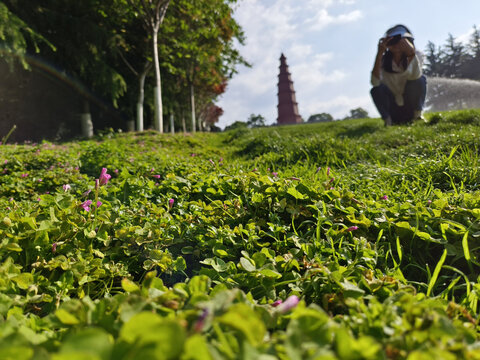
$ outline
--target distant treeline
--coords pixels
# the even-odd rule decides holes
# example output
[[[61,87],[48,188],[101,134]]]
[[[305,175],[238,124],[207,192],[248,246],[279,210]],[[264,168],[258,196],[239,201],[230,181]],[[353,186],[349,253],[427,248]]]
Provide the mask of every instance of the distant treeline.
[[[480,29],[473,25],[473,31],[467,44],[456,41],[452,34],[449,35],[444,45],[440,46],[436,46],[433,42],[429,41],[425,53],[425,67],[424,71],[426,75],[430,76],[450,78],[459,78],[476,80],[480,80]]]

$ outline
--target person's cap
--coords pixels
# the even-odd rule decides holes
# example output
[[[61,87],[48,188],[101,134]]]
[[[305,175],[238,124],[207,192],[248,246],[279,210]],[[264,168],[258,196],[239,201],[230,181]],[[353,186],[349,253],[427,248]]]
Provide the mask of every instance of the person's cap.
[[[413,35],[409,32],[405,26],[401,25],[397,25],[388,30],[386,34],[385,33],[385,37],[392,37],[399,36],[402,38],[412,38],[413,40]]]

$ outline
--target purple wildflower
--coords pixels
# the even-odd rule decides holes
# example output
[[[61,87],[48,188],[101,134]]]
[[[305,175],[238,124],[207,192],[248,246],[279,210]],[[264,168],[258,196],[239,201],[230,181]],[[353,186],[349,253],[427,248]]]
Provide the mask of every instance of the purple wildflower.
[[[101,201],[97,201],[96,206],[98,209],[102,204],[102,202]]]
[[[90,205],[92,204],[92,200],[87,200],[80,205],[85,211],[89,212],[90,210]]]
[[[161,178],[161,175],[157,174],[158,175],[152,175],[154,178],[159,179]]]
[[[293,296],[288,297],[285,301],[277,306],[277,310],[278,312],[283,314],[294,308],[298,305],[299,301],[299,298],[295,295],[291,295]]]
[[[345,231],[349,232],[354,231],[358,229],[358,226],[352,226],[350,227]]]
[[[316,169],[316,173],[318,173],[321,169],[321,167],[319,167]]]
[[[203,309],[201,314],[196,321],[194,325],[194,331],[197,332],[201,332],[205,324],[205,321],[209,313],[208,309]]]
[[[383,195],[381,199],[384,200],[388,200],[388,196],[386,195],[384,195],[384,197]]]
[[[272,172],[272,176],[274,177],[278,177],[278,173],[276,172]]]
[[[29,174],[28,173],[24,173],[22,174],[21,175],[22,178],[28,177]]]
[[[116,168],[114,171],[115,174],[118,174],[119,172],[118,168],[117,170]]]
[[[211,159],[207,160],[214,166],[215,166],[215,162]]]
[[[55,253],[57,248],[57,243],[56,242],[52,244],[52,248],[51,249],[52,253]]]
[[[169,204],[169,208],[172,208],[174,204],[175,201],[172,197],[171,200],[170,198],[168,202]]]
[[[330,174],[330,167],[327,167],[327,176],[331,175]]]
[[[68,184],[64,184],[63,187],[64,192],[66,192],[70,190],[71,188],[72,187]]]
[[[41,179],[37,179],[37,182],[42,182],[44,180],[40,178]]]
[[[106,185],[111,178],[111,175],[107,174],[107,168],[102,168],[101,173],[99,179],[99,184],[102,185]]]
[[[271,304],[273,307],[277,307],[284,302],[280,299],[278,300],[277,300]]]

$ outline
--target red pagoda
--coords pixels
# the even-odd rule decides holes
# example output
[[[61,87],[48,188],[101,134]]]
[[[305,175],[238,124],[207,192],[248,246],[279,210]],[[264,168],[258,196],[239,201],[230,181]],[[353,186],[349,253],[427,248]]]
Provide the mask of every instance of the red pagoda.
[[[296,101],[295,93],[292,80],[284,54],[282,52],[280,59],[280,69],[278,87],[278,113],[277,124],[280,125],[301,123],[302,119],[298,112],[298,105]]]

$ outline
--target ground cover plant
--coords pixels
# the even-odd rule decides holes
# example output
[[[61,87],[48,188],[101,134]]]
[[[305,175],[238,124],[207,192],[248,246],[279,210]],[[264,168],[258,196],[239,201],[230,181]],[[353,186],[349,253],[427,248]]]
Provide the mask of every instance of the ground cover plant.
[[[385,129],[379,119],[366,119],[317,124],[237,130],[220,134],[163,135],[153,132],[121,134],[107,132],[93,140],[58,144],[0,145],[0,359],[443,359],[480,359],[478,318],[480,231],[480,197],[478,163],[480,111],[472,110],[427,115],[427,122]]]

